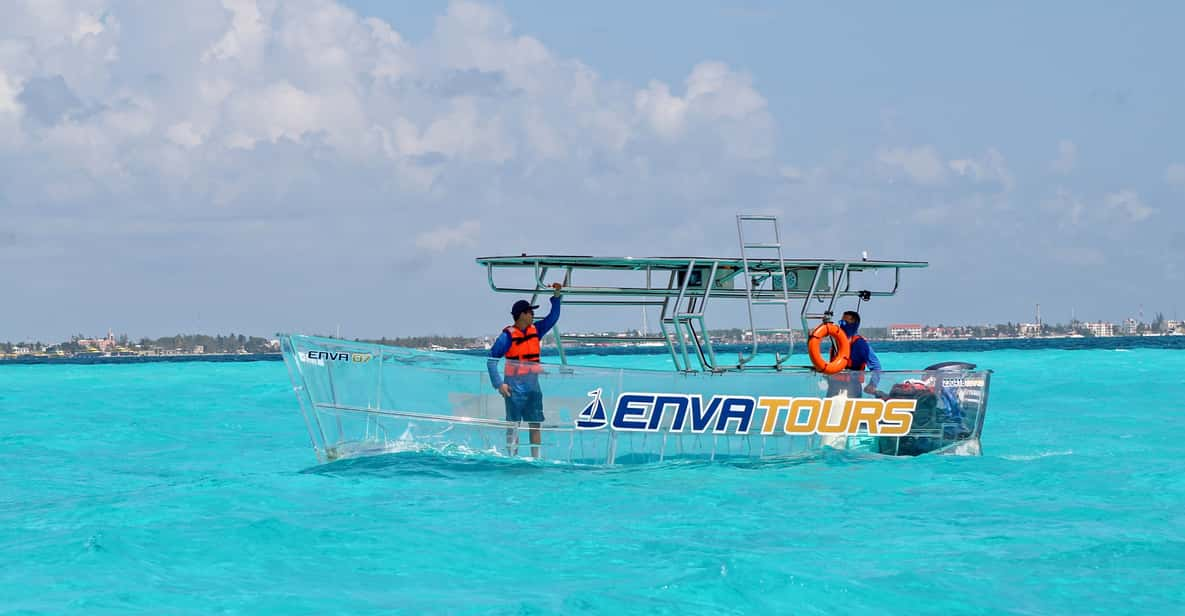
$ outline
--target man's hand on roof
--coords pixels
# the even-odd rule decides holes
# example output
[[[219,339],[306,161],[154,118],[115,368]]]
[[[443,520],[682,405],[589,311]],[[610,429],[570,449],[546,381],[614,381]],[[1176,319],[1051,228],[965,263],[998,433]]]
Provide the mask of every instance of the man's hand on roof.
[[[561,290],[563,287],[562,283],[556,282],[551,285],[553,289],[553,297],[561,297]]]

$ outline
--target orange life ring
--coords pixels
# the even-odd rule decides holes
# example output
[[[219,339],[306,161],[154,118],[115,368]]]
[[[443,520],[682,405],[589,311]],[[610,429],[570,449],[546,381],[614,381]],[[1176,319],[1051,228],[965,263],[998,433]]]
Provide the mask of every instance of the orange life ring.
[[[819,325],[811,332],[808,342],[808,350],[809,356],[815,369],[825,374],[834,374],[848,368],[850,353],[850,340],[837,324],[828,322]],[[824,337],[830,337],[835,345],[835,357],[829,362],[824,362],[820,346]]]

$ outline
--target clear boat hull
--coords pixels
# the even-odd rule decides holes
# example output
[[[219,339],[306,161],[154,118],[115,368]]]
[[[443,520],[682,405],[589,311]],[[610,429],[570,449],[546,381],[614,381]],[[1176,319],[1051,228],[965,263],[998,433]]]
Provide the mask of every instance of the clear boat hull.
[[[484,358],[444,352],[423,351],[326,338],[293,335],[281,337],[282,350],[318,461],[323,462],[352,457],[416,450],[531,457],[576,464],[624,464],[684,460],[728,460],[790,457],[832,448],[888,455],[950,454],[978,456],[991,372],[970,370],[888,371],[879,373],[878,397],[861,392],[871,381],[871,374],[822,375],[809,370],[741,371],[715,374],[547,365],[535,377],[543,394],[544,421],[538,426],[541,443],[533,448],[528,424],[507,422],[504,398],[493,388]]]

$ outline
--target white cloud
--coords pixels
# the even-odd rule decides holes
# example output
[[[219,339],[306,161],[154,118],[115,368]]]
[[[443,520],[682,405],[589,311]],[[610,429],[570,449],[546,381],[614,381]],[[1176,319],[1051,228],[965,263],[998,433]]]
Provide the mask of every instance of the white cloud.
[[[15,83],[2,71],[0,71],[0,114],[19,114],[21,110],[17,97],[21,89],[19,83]]]
[[[1107,211],[1125,216],[1132,222],[1139,222],[1147,219],[1157,211],[1146,205],[1135,191],[1128,189],[1106,195],[1103,200],[1103,206]]]
[[[332,135],[339,135],[340,128],[327,103],[320,95],[304,91],[283,80],[259,89],[236,94],[225,111],[235,129],[231,137],[232,147],[251,147],[259,140],[273,141],[283,138],[298,140],[306,134],[318,130],[325,130]]]
[[[1044,200],[1041,204],[1041,208],[1060,218],[1065,223],[1075,226],[1082,222],[1086,208],[1080,199],[1064,188],[1059,188],[1053,198]]]
[[[691,104],[709,118],[743,118],[765,110],[766,100],[751,86],[751,78],[746,75],[734,72],[723,62],[705,62],[696,66],[686,81],[686,98]]]
[[[1148,219],[1158,211],[1149,207],[1134,190],[1127,189],[1107,194],[1100,199],[1084,200],[1065,188],[1058,188],[1054,196],[1041,202],[1041,209],[1055,216],[1065,225],[1074,226],[1086,224],[1095,226],[1113,224],[1117,219],[1127,222],[1141,222]]]
[[[672,139],[682,134],[688,107],[687,100],[671,95],[668,85],[660,82],[652,81],[646,89],[638,91],[635,96],[635,106],[648,120],[651,128],[662,137]]]
[[[945,178],[945,166],[941,157],[933,146],[928,145],[914,148],[880,148],[876,154],[876,160],[884,168],[892,173],[902,173],[915,183],[925,185],[933,185],[942,182]]]
[[[685,92],[683,97],[672,94],[668,84],[652,80],[646,88],[635,93],[634,106],[652,131],[664,139],[674,140],[692,132],[712,133],[722,140],[731,155],[742,158],[767,156],[772,150],[769,132],[773,123],[768,113],[766,100],[753,87],[749,75],[732,71],[726,64],[719,62],[704,62],[695,66],[685,82]]]
[[[525,124],[528,142],[534,152],[544,159],[563,159],[567,153],[567,146],[566,141],[557,129],[548,124],[542,111],[532,109],[527,112]]]
[[[230,26],[222,37],[202,54],[203,61],[239,59],[250,65],[257,63],[268,34],[263,21],[263,16],[254,0],[222,0],[222,6],[233,15]]]
[[[71,36],[73,42],[78,43],[88,36],[101,34],[104,30],[104,25],[96,17],[81,12],[77,17],[77,21],[74,31]]]
[[[915,184],[923,186],[933,186],[945,184],[950,174],[960,178],[964,178],[976,184],[992,183],[1000,185],[1006,191],[1012,190],[1015,183],[1002,154],[994,148],[989,148],[981,157],[946,160],[933,145],[914,147],[880,147],[875,154],[875,162],[881,173],[892,181],[902,177]]]
[[[432,122],[424,131],[421,137],[408,142],[409,153],[420,154],[441,154],[449,158],[460,158],[496,162],[505,162],[513,156],[515,151],[513,140],[504,133],[500,116],[484,117],[474,100],[460,99],[452,102],[446,114]]]
[[[1076,167],[1077,155],[1077,149],[1075,143],[1069,140],[1061,140],[1058,144],[1058,156],[1051,164],[1051,168],[1055,171],[1061,174],[1069,174]]]
[[[237,178],[238,190],[218,190],[218,202],[229,206],[229,195],[248,195],[253,184],[266,191],[268,173],[289,174],[270,148],[292,146],[321,161],[338,161],[376,174],[392,197],[469,192],[471,186],[506,182],[508,165],[534,174],[546,163],[552,176],[577,179],[584,189],[603,193],[631,185],[653,193],[690,190],[685,176],[697,173],[695,194],[706,200],[749,173],[776,177],[775,124],[751,77],[712,60],[692,66],[679,94],[657,80],[641,90],[604,79],[579,61],[557,57],[537,39],[517,34],[505,15],[493,7],[470,2],[452,2],[427,39],[412,45],[384,21],[361,17],[332,0],[226,0],[173,6],[84,0],[72,3],[27,2],[0,27],[0,148],[32,144],[20,152],[27,161],[42,160],[43,174],[77,166],[89,175],[73,179],[102,192],[115,191],[129,197],[161,189],[178,196],[194,194],[193,186],[226,186],[225,176],[242,175],[228,161],[232,152],[248,153],[253,174]],[[18,98],[31,79],[56,87],[58,107],[28,111]],[[4,117],[34,111],[49,124],[39,132]],[[24,182],[22,200],[33,201],[53,183]],[[711,177],[684,168],[692,164],[713,168]],[[194,197],[189,207],[199,211],[203,205]]]
[[[193,147],[201,144],[204,139],[203,135],[198,132],[190,122],[181,122],[169,127],[166,133],[170,140],[179,145],[186,147]]]
[[[976,159],[966,159],[952,160],[948,162],[948,167],[959,176],[968,178],[977,183],[998,183],[1006,190],[1011,190],[1014,186],[1014,180],[1005,163],[1003,155],[997,150],[993,148],[989,148],[983,157]]]
[[[23,109],[17,97],[21,90],[21,84],[10,81],[0,66],[0,152],[7,149],[16,150],[22,141],[21,120]],[[0,179],[4,175],[0,173]]]
[[[481,230],[480,222],[475,220],[467,220],[454,227],[442,227],[418,234],[415,240],[416,247],[433,252],[442,252],[452,247],[459,246],[470,246],[475,245]]]
[[[119,21],[108,9],[107,0],[48,1],[23,0],[4,8],[4,19],[0,21],[0,73],[6,73],[11,81],[27,83],[30,78],[62,75],[74,90],[88,95],[94,88],[111,87],[110,65],[119,60],[118,38],[122,35]]]

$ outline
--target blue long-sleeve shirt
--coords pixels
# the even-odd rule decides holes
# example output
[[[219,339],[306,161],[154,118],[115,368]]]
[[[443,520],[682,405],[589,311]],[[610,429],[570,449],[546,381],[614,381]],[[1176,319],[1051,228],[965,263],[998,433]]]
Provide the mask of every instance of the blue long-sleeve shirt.
[[[872,371],[870,380],[870,384],[875,387],[879,383],[882,366],[878,358],[867,341],[862,337],[853,341],[850,348],[850,360],[852,365],[865,365],[866,369]]]
[[[487,364],[491,383],[496,390],[503,384],[503,377],[498,368],[498,360],[505,356],[511,347],[512,339],[509,333],[503,330],[491,347]],[[542,340],[558,322],[561,308],[561,298],[554,296],[550,298],[550,310],[546,317],[534,323],[538,337]],[[512,389],[525,391],[538,388],[538,377],[534,374],[529,374],[509,380]]]

